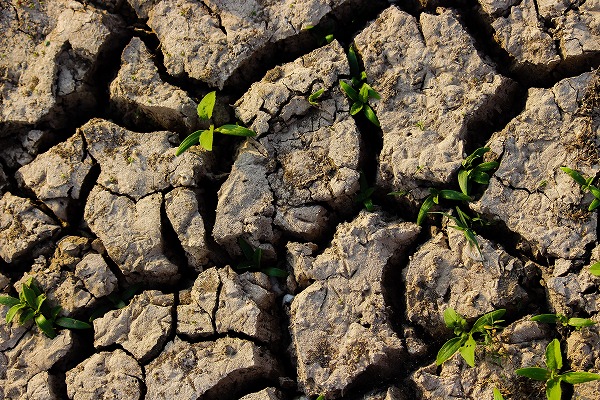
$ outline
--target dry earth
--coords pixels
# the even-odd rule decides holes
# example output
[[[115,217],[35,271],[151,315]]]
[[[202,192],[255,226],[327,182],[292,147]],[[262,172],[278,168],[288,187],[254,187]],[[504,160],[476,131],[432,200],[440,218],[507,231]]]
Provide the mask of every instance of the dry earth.
[[[87,321],[93,315],[93,330],[62,330],[51,340],[33,324],[5,323],[8,307],[0,305],[0,399],[65,399],[264,400],[304,399],[324,395],[326,399],[491,399],[495,387],[508,399],[545,399],[544,386],[514,375],[515,368],[543,364],[544,349],[552,338],[561,339],[566,369],[600,372],[600,327],[578,330],[532,323],[530,315],[553,312],[600,321],[600,279],[589,273],[589,266],[600,259],[597,212],[586,211],[593,198],[558,168],[565,165],[591,177],[600,174],[600,0],[242,0],[0,0],[0,292],[16,296],[26,279],[34,277],[52,305],[61,305],[62,314]],[[441,202],[434,210],[451,211],[455,205],[492,223],[477,229],[480,254],[448,220],[432,214],[422,226],[415,224],[418,209],[431,188],[458,190],[457,173],[465,156],[483,145],[491,148],[485,159],[500,162],[489,184],[475,189],[472,203]],[[482,314],[505,307],[506,327],[489,347],[477,349],[477,367],[471,368],[457,354],[441,366],[435,366],[436,351],[452,336],[441,315],[450,306],[472,322]],[[251,139],[217,136],[212,153],[197,146],[177,157],[176,146],[193,130],[207,128],[195,115],[199,99],[216,89],[215,125],[239,121],[259,134]],[[361,112],[354,117],[339,82],[352,74],[346,54],[352,44],[379,99],[370,101],[382,127],[371,124]],[[262,251],[262,266],[286,269],[287,279],[235,269],[243,260],[239,239]],[[590,382],[565,391],[563,399],[600,399],[600,382]],[[373,188],[374,211],[368,212],[360,202],[361,174]],[[113,304],[130,289],[137,294],[120,309]],[[324,93],[315,106],[307,98],[322,88]]]

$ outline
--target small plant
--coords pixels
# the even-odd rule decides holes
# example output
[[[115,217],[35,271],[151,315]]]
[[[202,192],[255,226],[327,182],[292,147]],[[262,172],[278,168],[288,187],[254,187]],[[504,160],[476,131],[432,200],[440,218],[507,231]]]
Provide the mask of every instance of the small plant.
[[[216,128],[212,122],[208,130],[201,130],[194,132],[184,139],[176,151],[176,155],[180,155],[193,145],[199,143],[202,147],[208,151],[212,151],[214,131],[215,132],[228,135],[247,137],[256,136],[255,132],[239,125],[231,124],[227,124]],[[216,98],[216,92],[213,91],[204,96],[197,108],[197,114],[201,119],[210,121],[211,120]]]
[[[455,337],[447,341],[440,349],[436,358],[436,364],[440,365],[450,358],[458,351],[469,366],[475,367],[475,349],[477,345],[490,345],[497,329],[501,329],[500,323],[505,321],[499,319],[505,314],[506,310],[502,309],[496,310],[485,314],[475,321],[471,329],[468,330],[467,321],[452,308],[447,308],[444,312],[444,319],[446,326],[454,331]]]
[[[449,200],[460,201],[472,201],[471,197],[460,192],[445,189],[441,190],[430,188],[430,195],[427,196],[423,202],[419,211],[417,219],[417,225],[421,225],[429,212],[430,209],[435,205],[439,204],[440,198]]]
[[[482,147],[475,150],[475,151],[462,161],[461,167],[458,173],[458,180],[459,186],[463,194],[469,196],[474,182],[485,185],[489,184],[490,177],[489,172],[495,169],[499,166],[499,162],[479,162],[485,153],[489,152],[490,148],[486,147]]]
[[[600,189],[592,184],[594,180],[594,177],[584,178],[578,171],[565,167],[560,167],[561,170],[569,175],[574,181],[580,185],[582,193],[587,191],[591,192],[594,197],[594,199],[588,207],[588,211],[592,211],[600,206]]]
[[[351,45],[348,52],[348,59],[350,66],[351,76],[352,74],[351,85],[340,79],[340,86],[343,92],[349,97],[352,102],[350,110],[350,115],[355,115],[362,111],[366,118],[377,127],[381,126],[375,113],[368,103],[370,99],[381,99],[379,93],[373,89],[370,85],[366,83],[367,77],[365,71],[360,71],[358,60],[353,46]]]
[[[311,105],[316,107],[319,104],[318,101],[324,93],[326,89],[322,88],[313,93],[308,97],[308,101]]]
[[[531,320],[533,321],[552,324],[561,324],[566,327],[566,326],[570,326],[580,330],[581,328],[591,326],[597,323],[589,319],[579,318],[568,318],[567,316],[560,314],[541,314],[532,317]]]
[[[43,333],[50,338],[56,337],[55,325],[71,329],[87,329],[92,327],[88,323],[74,319],[65,317],[57,317],[63,307],[58,306],[52,308],[48,305],[46,296],[35,283],[31,277],[23,284],[18,298],[10,296],[0,296],[0,304],[5,305],[10,307],[6,315],[6,320],[7,324],[11,323],[14,318],[18,316],[18,321],[21,325],[33,319],[36,324]]]
[[[600,262],[597,262],[590,266],[590,270],[589,270],[591,274],[596,276],[600,276]]]
[[[424,121],[420,120],[416,122],[415,125],[417,127],[422,131],[426,130],[425,129]]]
[[[560,347],[560,343],[557,339],[553,339],[547,346],[545,354],[545,361],[547,368],[535,367],[528,367],[515,370],[515,374],[539,381],[546,381],[546,395],[548,400],[560,400],[562,394],[561,383],[565,382],[573,385],[596,380],[600,380],[600,374],[585,372],[567,372],[563,374],[559,373],[563,366],[562,361],[562,356]]]
[[[472,226],[474,222],[482,222],[481,218],[477,217],[473,218],[470,217],[465,213],[457,206],[456,209],[458,217],[456,217],[447,213],[437,212],[432,212],[434,213],[441,214],[454,221],[457,224],[449,227],[457,230],[462,231],[467,241],[471,247],[475,247],[479,253],[482,260],[484,259],[481,249],[477,240],[476,233],[473,229]]]
[[[371,197],[375,190],[375,188],[369,186],[366,177],[362,171],[360,177],[360,190],[356,198],[355,197],[355,202],[359,203],[363,203],[364,206],[367,211],[372,212],[374,209],[373,203]]]
[[[269,276],[284,278],[288,275],[286,271],[280,268],[272,267],[262,267],[262,248],[253,249],[247,241],[240,237],[238,239],[238,244],[241,250],[245,260],[236,266],[237,270],[259,271]]]

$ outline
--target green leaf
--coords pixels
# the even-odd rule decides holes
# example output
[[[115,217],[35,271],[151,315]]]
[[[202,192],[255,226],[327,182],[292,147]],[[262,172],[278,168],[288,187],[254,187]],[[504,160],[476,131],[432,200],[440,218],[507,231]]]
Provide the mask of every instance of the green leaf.
[[[254,252],[253,255],[253,259],[252,257],[253,264],[256,268],[260,268],[262,259],[262,250],[261,248],[257,248]]]
[[[37,325],[44,334],[52,339],[56,337],[56,333],[53,327],[51,322],[47,320],[45,316],[42,314],[40,314],[36,316],[35,321]]]
[[[249,137],[256,136],[256,133],[252,130],[242,126],[234,124],[227,124],[219,127],[214,130],[218,132],[227,135],[237,136],[244,137]]]
[[[577,171],[566,167],[560,167],[561,170],[566,173],[581,186],[585,186],[586,185],[586,181],[584,177]]]
[[[461,169],[458,173],[458,180],[459,186],[461,190],[464,195],[468,196],[470,191],[469,188],[469,173],[467,170]]]
[[[36,305],[35,309],[37,312],[41,312],[42,307],[44,303],[46,300],[46,295],[44,294],[40,294],[40,295],[36,297]]]
[[[504,400],[504,398],[501,393],[497,388],[493,388],[493,392],[494,398],[493,400]]]
[[[208,151],[212,151],[213,145],[213,140],[214,136],[213,131],[213,127],[211,124],[211,129],[203,131],[200,136],[199,138],[199,142],[201,146],[202,147],[206,150]]]
[[[494,161],[490,161],[492,162],[485,162],[478,165],[477,165],[476,169],[480,171],[488,171],[496,169],[499,165],[499,163]]]
[[[578,328],[592,326],[596,324],[597,323],[589,319],[582,318],[578,318],[574,317],[575,318],[569,318],[568,321],[568,325]]]
[[[366,71],[362,70],[364,71],[361,71],[360,76],[360,80],[366,81],[367,80],[367,76]]]
[[[345,82],[341,80],[340,81],[340,86],[341,88],[348,97],[355,102],[360,101],[360,99],[359,95],[354,88],[353,88]]]
[[[459,348],[459,351],[461,355],[465,360],[469,366],[474,367],[475,365],[475,350],[477,343],[470,334],[464,345]]]
[[[347,56],[350,68],[350,74],[353,76],[358,77],[360,73],[360,67],[358,61],[358,60],[355,49],[353,44],[350,44]]]
[[[359,97],[362,103],[367,103],[369,99],[369,87],[367,84],[363,84],[360,89],[359,92]]]
[[[57,319],[56,318],[59,314],[61,312],[62,308],[61,306],[56,306],[51,309],[51,319],[53,320]]]
[[[253,249],[247,241],[241,237],[238,237],[238,244],[245,258],[250,261],[253,259],[254,255],[254,251]]]
[[[365,207],[366,210],[373,213],[374,207],[372,199],[368,198],[367,199],[363,201],[363,203]]]
[[[560,347],[560,343],[557,339],[553,339],[548,345],[546,349],[545,355],[546,359],[546,364],[551,371],[560,371],[563,365],[562,362],[562,355]]]
[[[422,225],[422,224],[428,213],[431,208],[433,207],[434,203],[433,199],[434,195],[429,195],[424,201],[419,211],[416,223],[418,224],[416,225]]]
[[[463,193],[452,190],[451,190],[444,189],[439,191],[440,195],[445,199],[459,201],[468,201],[468,202],[472,200],[470,196],[466,195]]]
[[[502,318],[506,311],[506,309],[499,309],[485,314],[476,320],[471,329],[471,333],[479,332],[483,332],[485,330],[485,326],[489,326],[494,325],[494,323],[498,321]]]
[[[561,400],[562,394],[562,390],[560,384],[560,380],[557,380],[551,379],[547,381],[546,386],[546,391],[547,399],[550,400]]]
[[[436,359],[436,365],[440,365],[442,364],[456,353],[463,343],[463,337],[454,337],[446,342],[440,349],[437,354]]]
[[[27,308],[27,304],[22,302],[19,302],[19,303],[15,305],[10,308],[6,315],[6,323],[9,324],[17,314],[20,311],[25,308]]]
[[[456,209],[458,217],[461,223],[461,226],[466,227],[468,228],[470,225],[470,220],[469,216],[465,213],[457,206]]]
[[[25,285],[22,285],[22,292],[28,305],[32,308],[35,309],[37,308],[36,303],[36,296],[34,291],[27,284],[23,284]]]
[[[283,278],[287,277],[288,273],[284,270],[279,268],[271,267],[267,267],[269,268],[265,268],[261,269],[262,272],[269,276]]]
[[[194,132],[186,137],[182,142],[178,148],[176,152],[176,156],[179,156],[189,148],[194,145],[198,143],[200,135],[204,132],[199,130]]]
[[[593,198],[595,199],[593,200],[588,208],[588,211],[593,211],[600,206],[600,199],[597,198]]]
[[[375,113],[371,107],[367,104],[365,104],[363,108],[363,112],[368,120],[373,124],[378,127],[380,127],[380,123]]]
[[[531,317],[532,322],[533,321],[545,323],[558,323],[559,319],[559,317],[555,314],[542,314]]]
[[[365,83],[363,83],[363,87],[366,87],[368,91],[368,96],[369,98],[373,98],[379,100],[381,99],[381,97],[379,93],[372,88],[369,84]]]
[[[593,381],[600,380],[600,375],[595,373],[585,372],[568,372],[561,375],[561,379],[568,383],[573,385]]]
[[[15,305],[20,303],[20,300],[17,298],[11,296],[5,295],[7,296],[2,295],[4,296],[0,296],[0,305],[10,306],[11,307]]]
[[[462,165],[469,170],[474,160],[480,157],[481,157],[491,149],[487,147],[482,147],[477,149],[465,159],[463,160]]]
[[[363,109],[364,105],[364,103],[357,101],[358,102],[354,102],[351,107],[350,112],[351,115],[355,115]]]
[[[589,188],[590,191],[596,199],[600,199],[600,189],[597,188],[597,187],[590,185]]]
[[[205,120],[209,120],[212,116],[213,111],[216,99],[216,93],[217,92],[213,91],[204,96],[198,105],[197,109],[197,113],[200,118]]]
[[[391,192],[386,195],[391,196],[396,196],[401,197],[405,196],[410,192],[406,190],[400,190],[402,191],[397,191]]]
[[[318,90],[310,95],[308,98],[309,103],[316,106],[317,104],[318,106],[317,100],[324,94],[325,90],[325,88],[320,88],[322,89]]]
[[[21,325],[27,322],[32,319],[35,315],[35,311],[32,309],[28,308],[22,312],[21,313],[19,318],[19,322]]]
[[[597,262],[590,266],[590,273],[596,276],[600,276],[600,262]]]
[[[86,322],[66,317],[61,317],[55,320],[56,325],[66,328],[73,329],[90,329],[92,326]]]
[[[325,396],[322,394],[318,396],[316,400],[325,400]]]
[[[334,34],[329,34],[325,36],[325,40],[327,44],[331,43],[334,39]]]
[[[545,381],[549,379],[551,375],[549,371],[543,368],[537,367],[525,367],[527,368],[522,368],[515,370],[515,374],[522,376],[535,380],[540,381]]]
[[[443,317],[446,327],[450,329],[454,329],[456,327],[464,327],[466,324],[466,320],[452,308],[446,308],[443,314]]]
[[[470,178],[475,182],[485,185],[489,184],[490,176],[486,172],[475,170],[474,168],[469,175],[469,179]]]

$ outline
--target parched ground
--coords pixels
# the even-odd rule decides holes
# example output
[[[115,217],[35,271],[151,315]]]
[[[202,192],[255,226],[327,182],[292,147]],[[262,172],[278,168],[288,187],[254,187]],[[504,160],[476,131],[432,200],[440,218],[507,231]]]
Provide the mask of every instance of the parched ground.
[[[32,276],[54,306],[62,306],[61,315],[93,321],[93,330],[62,330],[51,340],[32,323],[4,322],[9,307],[0,306],[0,399],[45,399],[279,400],[323,397],[329,399],[491,399],[495,387],[508,399],[545,399],[544,384],[516,376],[516,368],[543,364],[545,347],[554,338],[560,338],[566,370],[600,372],[600,326],[577,330],[532,322],[532,314],[557,313],[600,321],[600,278],[589,273],[589,266],[600,260],[597,211],[586,211],[593,198],[559,168],[564,165],[592,178],[600,174],[600,0],[367,1],[363,0],[0,0],[0,293],[17,296],[24,282]],[[487,223],[475,226],[479,252],[448,219],[431,213],[420,227],[416,224],[418,209],[432,189],[459,190],[457,175],[464,157],[483,145],[490,148],[484,160],[499,162],[488,184],[473,186],[471,202],[441,200],[431,211],[455,212],[455,206]],[[443,311],[450,306],[470,321],[495,309],[506,308],[504,327],[490,346],[477,348],[475,369],[457,355],[436,367],[436,353],[453,334],[444,324]],[[216,134],[212,153],[196,146],[176,157],[177,145],[192,131],[209,127],[195,115],[199,100],[216,89],[215,126],[239,122],[258,133],[251,139]],[[351,102],[338,83],[356,73],[346,54],[351,46],[379,99],[368,100],[381,125],[372,124],[362,111],[352,116]],[[600,383],[590,382],[565,391],[564,399],[599,399]],[[258,267],[239,269],[245,261],[241,241],[262,257]],[[362,201],[370,190],[374,208],[366,210]],[[288,276],[272,276],[274,267]],[[310,94],[324,93],[314,102]]]

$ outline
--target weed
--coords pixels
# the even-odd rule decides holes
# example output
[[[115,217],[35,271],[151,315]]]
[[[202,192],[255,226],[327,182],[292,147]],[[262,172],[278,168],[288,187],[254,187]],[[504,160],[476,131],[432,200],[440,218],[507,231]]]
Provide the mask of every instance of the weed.
[[[461,167],[458,173],[458,180],[459,186],[463,194],[469,196],[474,182],[475,183],[486,185],[489,184],[490,177],[489,172],[496,169],[499,165],[499,163],[494,161],[490,162],[479,162],[485,153],[489,152],[490,148],[486,147],[482,147],[475,150],[475,151],[462,161]]]
[[[245,137],[256,136],[255,132],[239,125],[231,124],[227,124],[216,128],[212,122],[208,130],[201,130],[194,132],[184,139],[176,151],[176,155],[180,155],[193,145],[199,143],[202,147],[208,151],[212,151],[214,132],[229,135]],[[211,120],[216,98],[216,92],[214,91],[204,96],[197,108],[197,113],[200,118],[204,120]]]
[[[261,265],[262,261],[262,248],[253,249],[247,241],[240,237],[238,240],[238,244],[241,250],[245,260],[236,266],[236,270],[260,271],[269,276],[284,278],[287,277],[287,272],[281,268],[273,267],[264,267]]]
[[[465,213],[457,206],[456,209],[458,217],[456,217],[447,213],[437,212],[431,212],[434,213],[441,214],[454,221],[457,224],[449,227],[457,230],[462,231],[467,241],[471,247],[475,247],[478,251],[482,260],[484,259],[481,249],[477,240],[476,233],[472,228],[473,222],[483,222],[480,217],[471,218]]]
[[[545,363],[548,368],[534,367],[529,367],[516,369],[515,374],[539,381],[546,381],[546,395],[548,400],[560,400],[562,394],[561,383],[565,382],[573,385],[596,380],[600,380],[600,374],[585,372],[567,372],[563,374],[559,373],[563,366],[562,361],[562,356],[560,347],[560,343],[556,338],[548,344],[545,354]]]
[[[417,225],[421,225],[429,212],[430,209],[435,205],[439,204],[440,198],[449,200],[462,201],[472,201],[471,197],[462,193],[452,190],[447,190],[445,189],[441,190],[430,188],[430,193],[425,199],[420,208],[417,219]]]
[[[309,96],[308,98],[308,102],[313,106],[318,106],[318,101],[322,96],[324,94],[325,90],[324,88],[320,88],[322,89],[316,91]]]
[[[561,170],[569,175],[576,182],[580,185],[582,193],[587,191],[591,192],[594,197],[594,199],[588,207],[588,211],[592,211],[600,206],[600,189],[596,186],[592,185],[595,177],[584,178],[578,171],[565,167],[560,167]]]
[[[415,125],[417,127],[422,131],[426,130],[425,129],[424,121],[420,120],[416,122]]]
[[[87,329],[92,327],[88,323],[74,319],[65,317],[57,317],[63,307],[58,306],[51,309],[47,302],[47,298],[34,281],[31,276],[23,285],[18,298],[10,296],[0,296],[0,304],[5,305],[10,307],[6,315],[6,322],[9,323],[18,315],[18,322],[23,325],[30,320],[34,320],[36,324],[43,333],[50,338],[56,337],[56,331],[54,325],[71,329]]]
[[[365,71],[360,71],[358,60],[354,47],[351,45],[348,52],[348,59],[350,66],[351,76],[352,74],[351,85],[340,79],[340,86],[343,92],[353,101],[350,110],[350,115],[355,115],[362,111],[366,118],[377,127],[381,126],[375,113],[368,103],[370,99],[381,99],[379,93],[373,89],[370,85],[366,83],[367,77]]]
[[[375,190],[375,188],[369,186],[366,177],[361,170],[360,177],[360,190],[354,201],[357,203],[362,203],[367,211],[372,212],[374,209],[373,203],[371,197]]]
[[[532,317],[531,320],[536,322],[549,323],[561,324],[566,327],[566,326],[570,326],[576,328],[576,330],[580,330],[581,328],[591,326],[597,323],[589,319],[581,318],[568,318],[567,316],[560,314],[541,314]]]
[[[477,345],[490,345],[497,329],[501,329],[500,323],[505,321],[499,319],[505,314],[506,310],[502,309],[496,310],[485,314],[475,321],[470,330],[467,329],[467,321],[452,308],[447,308],[444,312],[444,319],[446,326],[454,331],[455,337],[447,341],[440,349],[436,358],[436,364],[441,365],[458,351],[470,367],[474,367],[475,363],[475,349]]]

